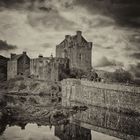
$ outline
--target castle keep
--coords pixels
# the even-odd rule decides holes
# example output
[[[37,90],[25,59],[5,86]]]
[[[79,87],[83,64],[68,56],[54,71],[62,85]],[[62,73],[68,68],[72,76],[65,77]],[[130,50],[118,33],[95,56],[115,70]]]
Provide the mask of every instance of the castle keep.
[[[86,41],[84,37],[83,38],[82,33],[81,31],[77,31],[77,34],[73,36],[67,35],[66,35],[64,40],[58,45],[56,47],[56,57],[63,58],[68,58],[70,61],[70,69],[74,69],[73,68],[84,70],[84,71],[91,70],[92,64],[91,60],[92,56],[92,42],[90,42]]]

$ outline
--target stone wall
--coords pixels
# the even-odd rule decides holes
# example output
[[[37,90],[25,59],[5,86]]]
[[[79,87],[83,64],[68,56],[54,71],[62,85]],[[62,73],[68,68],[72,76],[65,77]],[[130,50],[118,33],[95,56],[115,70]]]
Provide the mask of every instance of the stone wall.
[[[136,140],[137,137],[140,138],[140,132],[139,134],[140,126],[140,119],[138,116],[132,115],[128,115],[124,113],[119,113],[105,109],[100,109],[102,108],[90,106],[87,110],[83,112],[79,112],[73,117],[72,122],[76,122],[74,123],[79,124],[82,126],[86,128],[91,129],[95,131],[104,133],[108,135],[114,136],[121,139],[128,140]],[[74,103],[70,103],[73,105],[74,105]]]
[[[8,61],[7,70],[7,76],[8,80],[16,77],[17,75],[17,61],[16,60],[14,61]]]
[[[68,59],[60,58],[43,57],[38,57],[40,58],[31,59],[30,68],[30,74],[35,78],[40,80],[57,81],[61,80],[61,74],[66,72],[69,68],[69,63]]]
[[[94,82],[87,81],[81,80],[71,79],[67,79],[62,81],[62,104],[65,105],[69,105],[69,101],[74,101],[79,102],[85,104],[114,109],[120,111],[128,111],[139,112],[140,114],[140,87],[129,86],[123,85],[109,84]]]
[[[75,68],[80,69],[87,71],[87,70],[91,69],[91,65],[92,61],[91,63],[92,53],[92,43],[85,40],[83,36],[82,37],[82,33],[81,31],[77,31],[77,34],[74,36],[66,35],[64,41],[63,41],[58,45],[56,47],[56,57],[64,58],[68,58],[70,61],[70,67],[71,69]]]
[[[21,75],[28,76],[30,75],[30,58],[26,55],[22,55],[17,61],[17,75]]]

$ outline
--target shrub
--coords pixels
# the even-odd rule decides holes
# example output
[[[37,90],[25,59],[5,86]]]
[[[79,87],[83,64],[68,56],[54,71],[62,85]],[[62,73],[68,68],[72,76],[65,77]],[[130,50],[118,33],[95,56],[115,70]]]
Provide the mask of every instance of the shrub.
[[[19,90],[23,90],[26,89],[26,85],[23,83],[22,82],[19,86]]]
[[[30,88],[32,90],[36,88],[39,84],[40,83],[31,83]]]

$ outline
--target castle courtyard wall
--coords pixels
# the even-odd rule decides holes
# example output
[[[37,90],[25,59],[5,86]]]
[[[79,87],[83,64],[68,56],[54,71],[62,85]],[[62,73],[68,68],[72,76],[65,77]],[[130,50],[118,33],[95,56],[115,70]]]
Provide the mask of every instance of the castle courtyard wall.
[[[30,74],[35,78],[40,80],[55,81],[59,81],[60,79],[60,75],[68,69],[69,69],[69,63],[68,59],[60,58],[55,58],[57,57],[52,58],[48,57],[49,58],[45,57],[40,57],[42,58],[31,59],[30,66]]]
[[[16,77],[17,75],[17,61],[16,60],[14,61],[8,61],[7,68],[7,78],[8,80]]]
[[[140,87],[130,86],[123,85],[117,84],[110,84],[94,82],[83,80],[70,79],[66,79],[62,81],[62,104],[65,106],[69,106],[71,101],[78,102],[86,105],[90,105],[108,108],[114,109],[120,111],[128,111],[139,112],[140,114]]]

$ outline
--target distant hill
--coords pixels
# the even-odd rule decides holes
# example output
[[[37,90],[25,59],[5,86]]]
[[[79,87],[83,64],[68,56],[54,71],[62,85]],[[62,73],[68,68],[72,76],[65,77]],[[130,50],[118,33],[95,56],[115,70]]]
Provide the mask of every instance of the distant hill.
[[[17,46],[8,44],[6,41],[0,40],[0,50],[12,50],[17,48]]]

